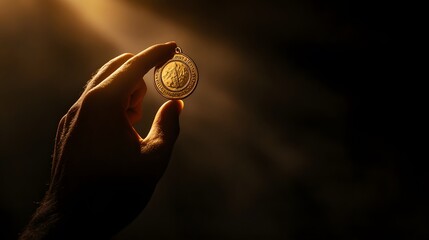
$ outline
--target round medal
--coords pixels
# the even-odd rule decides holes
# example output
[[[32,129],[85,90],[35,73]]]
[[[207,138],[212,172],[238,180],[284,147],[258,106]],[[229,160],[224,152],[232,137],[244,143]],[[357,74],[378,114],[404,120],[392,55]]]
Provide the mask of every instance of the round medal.
[[[163,65],[155,68],[154,77],[154,81],[157,91],[164,97],[168,99],[183,99],[189,96],[195,89],[197,85],[198,81],[198,71],[196,66],[192,59],[187,56],[183,54],[181,48],[177,47],[174,56]]]

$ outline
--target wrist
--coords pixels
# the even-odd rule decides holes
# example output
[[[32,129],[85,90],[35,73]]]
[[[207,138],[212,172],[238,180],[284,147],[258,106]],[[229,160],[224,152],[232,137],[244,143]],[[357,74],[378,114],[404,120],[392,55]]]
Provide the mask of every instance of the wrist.
[[[55,198],[47,194],[36,211],[20,236],[19,240],[25,240],[29,239],[33,240],[46,239],[87,239],[94,235],[94,234],[87,230],[83,224],[82,218],[80,222],[61,206]]]
[[[36,239],[54,239],[60,237],[54,237],[60,233],[59,228],[61,226],[61,222],[63,218],[58,210],[56,203],[53,199],[48,196],[44,196],[46,197],[41,201],[40,205],[35,212],[27,226],[26,226],[19,239]]]

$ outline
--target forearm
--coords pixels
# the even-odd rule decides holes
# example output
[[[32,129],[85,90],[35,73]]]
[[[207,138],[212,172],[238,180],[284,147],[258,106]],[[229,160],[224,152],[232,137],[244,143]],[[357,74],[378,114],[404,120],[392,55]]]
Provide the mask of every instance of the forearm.
[[[56,192],[49,194],[48,192],[44,199],[19,238],[20,240],[59,239],[108,239],[112,237],[116,234],[135,218],[147,204],[154,189],[155,185],[145,186],[142,184],[137,188],[127,188],[131,183],[118,185],[111,183],[110,187],[97,185],[98,187],[92,185],[88,188],[81,188],[80,191],[74,194],[60,197],[60,195]],[[129,206],[133,206],[132,210]]]
[[[20,236],[19,240],[25,240],[30,239],[34,240],[43,239],[59,239],[65,237],[59,235],[65,232],[60,231],[63,219],[61,215],[57,208],[56,204],[54,200],[46,197],[41,203],[39,207],[36,211],[32,217],[30,221]]]
[[[20,240],[63,239],[65,240],[70,239],[96,239],[109,238],[106,236],[102,236],[103,233],[98,236],[92,231],[90,227],[86,222],[85,216],[81,216],[81,220],[76,216],[74,217],[62,210],[55,200],[46,196],[18,239]]]

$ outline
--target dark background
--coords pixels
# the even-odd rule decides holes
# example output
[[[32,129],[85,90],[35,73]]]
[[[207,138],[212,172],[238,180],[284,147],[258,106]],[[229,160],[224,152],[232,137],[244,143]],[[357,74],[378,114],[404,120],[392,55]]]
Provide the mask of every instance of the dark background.
[[[19,0],[0,2],[0,239],[14,239],[27,222],[44,192],[49,179],[50,161],[57,122],[79,96],[85,83],[95,71],[110,59],[123,52],[137,52],[155,43],[175,40],[197,63],[200,73],[200,83],[194,94],[185,100],[185,108],[181,118],[181,133],[170,165],[150,203],[137,220],[114,239],[422,239],[429,238],[427,193],[428,177],[422,164],[427,154],[419,155],[419,150],[425,149],[420,117],[425,108],[419,106],[423,98],[418,70],[422,64],[415,60],[422,52],[418,44],[419,20],[418,7],[386,1],[316,1],[312,0],[264,1],[170,1],[166,0],[90,1]],[[156,110],[164,101],[151,86],[151,71],[146,78],[148,93],[144,103],[145,119],[137,128],[144,135]]]

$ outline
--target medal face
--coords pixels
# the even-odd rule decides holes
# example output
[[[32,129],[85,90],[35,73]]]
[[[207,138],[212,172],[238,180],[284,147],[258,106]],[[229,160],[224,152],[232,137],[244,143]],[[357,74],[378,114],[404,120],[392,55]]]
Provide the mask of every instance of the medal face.
[[[181,49],[177,46],[175,55],[163,65],[155,68],[155,73],[154,80],[157,91],[164,97],[168,99],[183,99],[187,97],[195,90],[198,80],[198,71],[196,66],[194,62],[187,56],[183,54]]]

